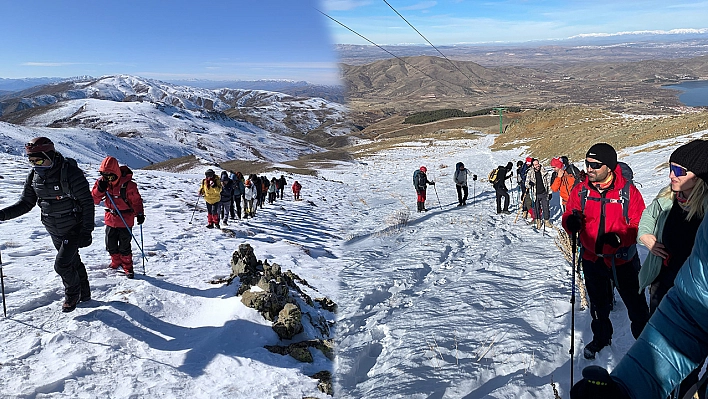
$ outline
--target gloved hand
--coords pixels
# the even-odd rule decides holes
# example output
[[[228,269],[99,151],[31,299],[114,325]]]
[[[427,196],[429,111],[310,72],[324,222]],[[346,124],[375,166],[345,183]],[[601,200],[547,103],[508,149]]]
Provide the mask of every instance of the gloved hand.
[[[211,187],[215,187],[215,181],[211,179],[208,179],[208,186]]]
[[[615,399],[629,399],[627,393],[611,378],[606,370],[602,367],[593,365],[585,368],[582,373],[583,378],[572,387],[570,394],[570,399],[590,399],[594,398]]]
[[[573,213],[566,218],[566,226],[568,230],[572,233],[576,233],[583,229],[584,223],[584,215],[577,210],[574,210]]]
[[[429,182],[430,185],[435,185],[435,182]]]
[[[604,244],[609,245],[614,248],[619,248],[621,244],[621,240],[618,234],[616,233],[610,232],[612,233],[607,233],[601,236],[599,240]]]
[[[550,202],[552,199],[552,194],[549,194],[548,198]]]
[[[145,215],[141,214],[137,214],[139,215],[136,215],[137,224],[140,225],[142,225],[144,223],[145,219]]]
[[[104,191],[105,193],[108,187],[108,181],[102,178],[98,180],[97,187],[98,191],[103,193]]]
[[[80,232],[78,240],[78,244],[79,248],[82,248],[90,246],[92,242],[92,232]]]

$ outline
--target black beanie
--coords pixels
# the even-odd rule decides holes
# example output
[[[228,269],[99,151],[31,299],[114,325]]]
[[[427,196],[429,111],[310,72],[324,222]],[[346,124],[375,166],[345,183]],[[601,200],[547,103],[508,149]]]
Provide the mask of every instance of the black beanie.
[[[610,145],[606,143],[597,143],[590,148],[586,154],[586,158],[592,158],[606,165],[610,170],[614,170],[617,165],[617,154],[614,148]]]
[[[669,162],[672,162],[684,167],[695,174],[700,178],[706,182],[708,182],[708,141],[702,140],[695,140],[679,147],[671,154]]]

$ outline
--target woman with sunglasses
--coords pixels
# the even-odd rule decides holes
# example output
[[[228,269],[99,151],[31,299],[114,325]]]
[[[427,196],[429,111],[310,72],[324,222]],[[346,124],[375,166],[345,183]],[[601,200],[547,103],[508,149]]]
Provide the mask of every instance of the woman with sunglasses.
[[[708,176],[708,141],[696,140],[677,148],[670,156],[669,165],[669,173],[670,183],[657,196],[643,213],[639,224],[638,242],[646,246],[650,252],[645,260],[639,273],[640,292],[649,285],[650,303],[650,311],[652,315],[668,291],[674,285],[674,281],[679,271],[691,252],[698,228],[708,209],[708,187],[705,180]],[[679,398],[698,380],[699,368],[689,375],[680,386]]]

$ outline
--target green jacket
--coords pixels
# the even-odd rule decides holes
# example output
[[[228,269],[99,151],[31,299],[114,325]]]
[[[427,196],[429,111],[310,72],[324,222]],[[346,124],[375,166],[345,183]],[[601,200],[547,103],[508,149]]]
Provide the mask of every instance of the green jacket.
[[[664,225],[673,205],[673,195],[671,196],[658,196],[652,202],[643,212],[638,227],[638,236],[637,241],[642,245],[644,244],[638,238],[646,234],[652,234],[657,238],[657,242],[661,243]],[[656,279],[661,271],[663,259],[649,252],[639,272],[639,294]]]

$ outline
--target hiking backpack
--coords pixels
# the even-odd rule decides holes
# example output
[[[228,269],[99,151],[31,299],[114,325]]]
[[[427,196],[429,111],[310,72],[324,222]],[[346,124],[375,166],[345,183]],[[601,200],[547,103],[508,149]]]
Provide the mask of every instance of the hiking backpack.
[[[495,184],[497,181],[499,177],[499,169],[502,167],[499,167],[494,169],[489,173],[488,177],[488,181],[492,184]]]
[[[419,186],[420,174],[420,170],[415,170],[413,176],[413,183],[415,188],[417,189],[420,185]]]
[[[584,209],[587,199],[609,203],[621,203],[623,210],[623,215],[627,224],[629,224],[629,219],[628,215],[630,200],[630,186],[634,185],[633,176],[633,172],[630,166],[624,162],[618,162],[622,175],[626,180],[625,184],[620,191],[620,198],[618,199],[597,198],[588,196],[588,190],[584,185],[579,192],[581,203],[581,212],[584,212]]]

